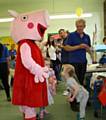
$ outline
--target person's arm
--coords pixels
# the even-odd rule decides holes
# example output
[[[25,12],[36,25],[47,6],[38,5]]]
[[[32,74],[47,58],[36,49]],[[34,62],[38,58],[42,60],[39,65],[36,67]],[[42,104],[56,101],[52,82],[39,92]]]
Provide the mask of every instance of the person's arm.
[[[10,63],[9,65],[10,61],[10,56],[7,57],[7,58],[8,70],[9,72],[10,67]]]
[[[10,56],[9,51],[7,47],[5,47],[5,52],[6,60],[8,67],[8,75],[10,72],[10,63],[9,65],[10,60]]]
[[[89,46],[85,44],[82,44],[73,46],[69,45],[60,45],[59,47],[67,51],[72,51],[80,49],[87,49],[88,47]]]
[[[86,50],[90,56],[92,60],[92,64],[93,63],[97,62],[95,60],[95,55],[93,54],[95,54],[92,47],[91,46],[91,41],[89,35],[88,36],[88,48]]]
[[[45,68],[41,67],[40,65],[36,63],[32,57],[31,53],[31,49],[29,45],[26,43],[25,43],[21,45],[20,50],[21,57],[22,63],[26,69],[28,69],[31,73],[35,75],[35,81],[36,83],[40,81],[43,82],[44,80],[43,75],[44,77],[44,72],[46,71]]]
[[[86,49],[86,50],[90,56],[92,60],[92,62],[95,62],[94,58],[94,54],[92,48],[90,47]]]
[[[70,93],[68,97],[68,100],[71,102],[75,99],[79,91],[79,85],[76,81],[75,79],[70,79],[72,80],[68,83],[67,83],[69,87],[70,87],[72,91],[70,91]]]
[[[72,102],[73,102],[77,95],[79,90],[79,86],[73,86],[72,89],[73,89],[73,93],[71,97],[70,95],[69,101]]]

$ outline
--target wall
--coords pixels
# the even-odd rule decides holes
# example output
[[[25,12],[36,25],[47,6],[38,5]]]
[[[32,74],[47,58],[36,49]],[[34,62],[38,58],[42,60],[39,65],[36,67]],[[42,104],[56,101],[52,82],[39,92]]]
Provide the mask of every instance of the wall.
[[[9,17],[8,13],[7,15],[7,10],[9,9],[13,9],[19,12],[23,12],[30,11],[37,9],[48,9],[50,15],[57,14],[68,14],[75,13],[76,8],[78,7],[82,7],[84,11],[84,12],[88,12],[93,13],[93,17],[89,18],[86,18],[87,26],[85,30],[90,36],[92,40],[92,32],[93,34],[95,24],[97,24],[97,42],[101,42],[104,35],[104,23],[103,14],[104,16],[103,9],[103,0],[20,0],[16,1],[10,0],[0,0],[0,11],[2,11],[0,15],[1,19],[3,17]],[[56,33],[60,28],[64,28],[70,31],[74,31],[75,29],[74,23],[76,19],[69,19],[65,20],[53,20],[50,22],[50,26],[47,31],[46,33]],[[10,23],[0,23],[0,36],[6,36],[10,35]],[[45,41],[47,38],[47,34],[45,36]]]
[[[78,7],[82,7],[85,13],[91,13],[94,15],[90,18],[86,18],[85,21],[86,19],[86,26],[87,26],[85,30],[90,36],[92,40],[93,35],[93,32],[95,28],[95,23],[97,26],[97,43],[101,43],[102,41],[102,39],[104,35],[104,24],[103,19],[104,21],[103,16],[104,18],[103,9],[103,4],[102,0],[72,0],[74,2],[68,1],[70,0],[65,0],[66,2],[65,4],[64,0],[63,1],[59,2],[59,1],[54,4],[55,8],[54,6],[54,14],[56,14],[56,12],[61,14],[61,13],[65,14],[66,13],[75,13],[76,8]],[[63,20],[52,20],[49,28],[47,32],[55,32],[59,30],[57,29],[64,28],[70,31],[74,31],[75,30],[75,26],[74,24],[76,19],[65,19]],[[78,2],[80,1],[80,3]],[[60,7],[61,6],[63,7]]]

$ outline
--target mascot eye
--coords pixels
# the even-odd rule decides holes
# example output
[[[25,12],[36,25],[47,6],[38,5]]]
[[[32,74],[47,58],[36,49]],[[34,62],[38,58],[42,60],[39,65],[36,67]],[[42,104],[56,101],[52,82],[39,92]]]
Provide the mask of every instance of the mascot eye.
[[[28,20],[28,16],[22,16],[21,20],[22,18],[22,21],[27,21]]]

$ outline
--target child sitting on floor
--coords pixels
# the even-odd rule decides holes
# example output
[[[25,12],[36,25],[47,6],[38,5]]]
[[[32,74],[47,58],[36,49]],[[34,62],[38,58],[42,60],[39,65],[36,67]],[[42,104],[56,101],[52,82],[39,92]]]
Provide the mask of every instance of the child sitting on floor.
[[[63,68],[63,70],[61,74],[64,79],[66,80],[67,84],[67,88],[69,89],[68,100],[69,102],[73,102],[76,98],[77,102],[81,103],[80,104],[80,109],[79,107],[80,111],[79,109],[80,113],[80,120],[85,120],[85,113],[86,105],[88,100],[89,94],[87,90],[82,86],[76,82],[76,80],[74,76],[75,76],[75,70],[73,66],[68,64],[66,64],[62,66]]]

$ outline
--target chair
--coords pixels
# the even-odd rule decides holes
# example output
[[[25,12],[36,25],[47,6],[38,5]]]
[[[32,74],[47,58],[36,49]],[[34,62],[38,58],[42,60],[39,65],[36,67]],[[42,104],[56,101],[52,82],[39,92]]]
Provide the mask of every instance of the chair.
[[[99,103],[98,95],[100,91],[103,84],[103,80],[98,80],[94,82],[94,90],[93,99],[94,111],[94,115],[95,117],[99,117],[99,112],[98,112],[100,109],[101,113],[102,116],[102,106],[100,102]]]

